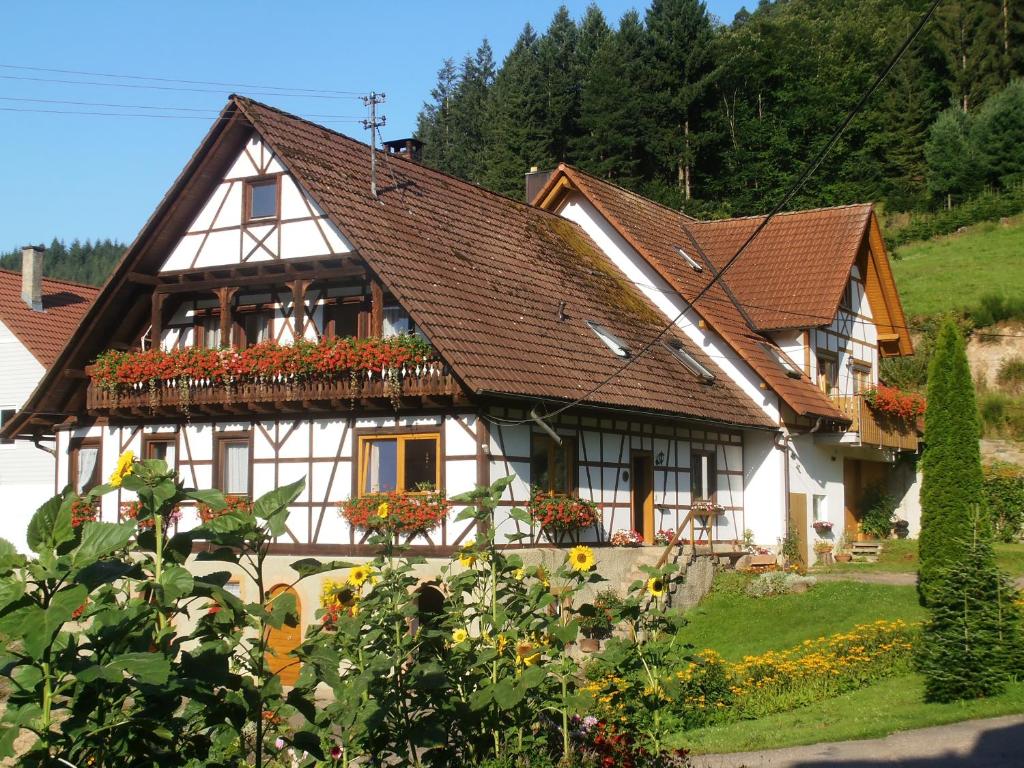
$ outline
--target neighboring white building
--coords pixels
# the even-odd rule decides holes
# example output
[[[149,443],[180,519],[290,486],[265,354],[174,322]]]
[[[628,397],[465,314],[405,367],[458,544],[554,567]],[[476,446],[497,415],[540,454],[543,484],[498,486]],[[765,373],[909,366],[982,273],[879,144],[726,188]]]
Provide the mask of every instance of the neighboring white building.
[[[27,247],[23,252],[23,274],[0,269],[0,414],[0,426],[21,408],[53,362],[74,330],[97,293],[95,288],[69,282],[42,278],[43,248]],[[54,443],[41,434],[39,442],[0,440],[0,497],[3,507],[2,537],[10,539],[21,551],[26,551],[25,530],[32,513],[56,491]]]

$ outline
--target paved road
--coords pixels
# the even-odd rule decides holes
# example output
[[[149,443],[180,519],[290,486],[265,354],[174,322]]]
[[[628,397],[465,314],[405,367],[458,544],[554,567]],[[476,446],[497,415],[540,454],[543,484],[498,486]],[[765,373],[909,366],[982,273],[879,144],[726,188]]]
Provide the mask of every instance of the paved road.
[[[1024,764],[1024,714],[996,718],[966,721],[948,725],[893,734],[882,739],[840,742],[757,752],[697,756],[692,759],[694,768],[875,768],[881,766],[900,766],[904,768],[1021,768]]]

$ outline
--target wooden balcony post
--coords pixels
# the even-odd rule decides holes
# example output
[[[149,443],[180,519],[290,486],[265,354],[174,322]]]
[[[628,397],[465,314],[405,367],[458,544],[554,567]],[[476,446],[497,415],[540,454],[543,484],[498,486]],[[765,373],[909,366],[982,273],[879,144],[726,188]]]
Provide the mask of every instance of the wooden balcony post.
[[[374,278],[371,281],[371,300],[369,336],[374,337],[378,337],[382,335],[383,331],[383,306],[384,302],[383,291],[383,287],[378,279]]]
[[[236,287],[220,287],[215,292],[218,297],[220,306],[220,340],[221,346],[230,346],[232,334],[231,334],[233,322],[231,307],[232,300],[239,289]]]
[[[167,295],[161,292],[154,291],[151,297],[151,320],[150,347],[156,349],[161,346],[163,306]]]
[[[294,333],[296,339],[301,339],[304,335],[304,328],[306,316],[306,292],[311,280],[305,279],[298,279],[286,283],[292,294],[293,316]]]

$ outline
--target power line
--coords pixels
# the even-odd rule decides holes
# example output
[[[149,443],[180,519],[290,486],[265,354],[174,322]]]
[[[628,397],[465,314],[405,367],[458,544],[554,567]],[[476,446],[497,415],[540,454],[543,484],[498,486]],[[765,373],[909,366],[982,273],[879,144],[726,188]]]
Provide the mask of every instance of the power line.
[[[246,88],[262,90],[281,91],[316,94],[327,94],[357,98],[363,96],[361,92],[281,86],[275,86],[240,83],[195,80],[126,74],[121,74],[19,65],[0,63],[0,68],[29,71],[97,77],[139,80],[192,85],[209,85],[236,88]]]
[[[218,115],[221,109],[212,107],[204,108],[161,105],[124,104],[116,103],[33,98],[26,97],[0,96],[0,100],[34,103],[115,108],[149,110],[159,110],[203,113],[207,115]],[[352,115],[322,114],[305,114],[307,118],[317,118],[353,120],[359,120],[360,116]]]
[[[126,117],[168,119],[196,119],[213,122],[231,119],[231,116],[187,115],[175,114],[111,112],[80,110],[69,110],[34,108],[0,107],[0,111],[9,112],[87,116]],[[323,122],[338,123],[356,123],[360,121],[354,119],[328,119]]]
[[[203,88],[146,84],[92,81],[86,80],[73,80],[17,75],[0,75],[0,79],[8,80],[38,82],[73,85],[83,85],[151,90],[223,94],[223,90],[215,88]],[[264,90],[251,90],[249,95],[264,97],[305,98],[334,100],[351,99],[358,99],[363,97],[352,95],[334,95],[287,92]]]
[[[934,0],[896,53],[870,86],[862,95],[822,148],[811,161],[790,190],[749,235],[736,252],[675,318],[658,332],[653,339],[587,392],[540,418],[548,420],[582,403],[617,377],[653,348],[664,335],[674,328],[680,319],[715,285],[775,216],[783,210],[811,176],[816,171],[856,117],[913,43],[942,0]],[[507,420],[490,418],[510,425],[528,424],[534,419]]]

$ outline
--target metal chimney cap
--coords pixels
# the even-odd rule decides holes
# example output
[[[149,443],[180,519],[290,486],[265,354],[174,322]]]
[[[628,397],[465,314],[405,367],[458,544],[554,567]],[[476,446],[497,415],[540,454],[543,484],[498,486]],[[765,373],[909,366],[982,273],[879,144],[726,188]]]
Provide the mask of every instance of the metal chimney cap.
[[[30,244],[22,247],[22,250],[32,250],[38,252],[45,252],[46,248],[45,245],[41,244],[37,245]]]

